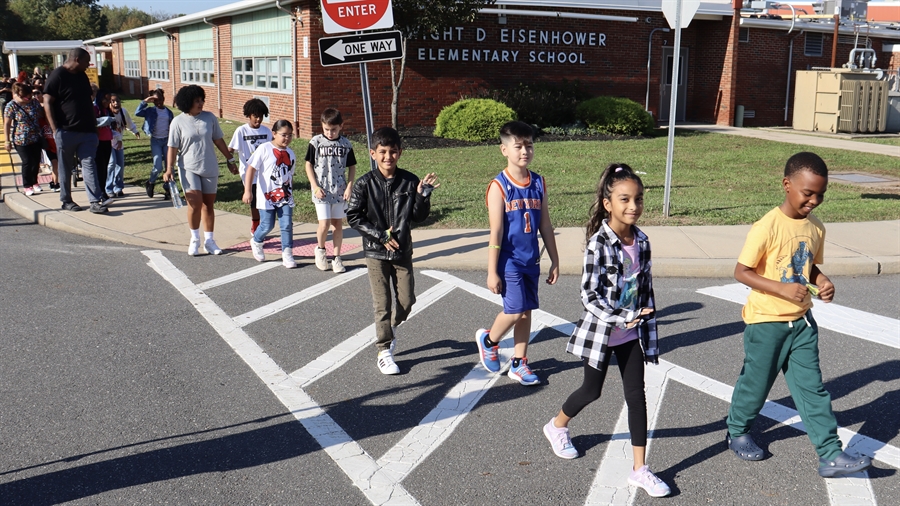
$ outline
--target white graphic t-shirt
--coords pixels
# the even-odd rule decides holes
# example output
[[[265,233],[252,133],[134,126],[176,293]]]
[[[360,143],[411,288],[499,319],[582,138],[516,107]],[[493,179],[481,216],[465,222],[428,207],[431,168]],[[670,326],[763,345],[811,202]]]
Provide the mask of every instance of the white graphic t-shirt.
[[[235,150],[239,163],[239,172],[243,183],[245,176],[247,164],[253,152],[261,145],[274,139],[269,127],[262,125],[257,129],[252,128],[247,124],[243,124],[236,129],[230,142],[228,147]]]
[[[622,245],[623,253],[623,276],[624,284],[618,302],[618,308],[627,308],[633,310],[638,309],[637,306],[638,275],[640,271],[639,259],[639,248],[638,241],[634,240],[631,246]],[[638,338],[637,327],[626,329],[615,327],[609,337],[608,346],[617,346],[627,342]]]
[[[257,186],[256,190],[257,208],[263,210],[268,210],[284,206],[294,207],[294,201],[292,193],[292,181],[295,165],[295,156],[291,148],[279,149],[271,142],[267,142],[256,149],[249,159],[248,164],[257,170]]]
[[[334,140],[330,140],[320,133],[310,140],[305,160],[312,165],[317,183],[325,193],[325,198],[320,200],[313,195],[312,202],[318,204],[324,203],[333,204],[342,203],[344,192],[347,186],[345,175],[345,168],[357,165],[351,142],[345,137],[341,136]]]

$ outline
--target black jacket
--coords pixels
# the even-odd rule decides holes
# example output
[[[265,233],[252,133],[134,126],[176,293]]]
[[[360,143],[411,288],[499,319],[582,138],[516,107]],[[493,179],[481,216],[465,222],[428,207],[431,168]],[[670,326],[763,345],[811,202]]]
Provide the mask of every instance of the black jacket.
[[[386,179],[377,168],[357,179],[353,186],[347,212],[348,224],[361,234],[366,257],[382,260],[402,260],[411,258],[413,252],[411,232],[411,222],[420,222],[426,219],[430,211],[430,198],[423,197],[418,191],[419,178],[408,171],[397,168],[391,181]],[[399,245],[398,251],[388,251],[383,244],[388,240],[387,229],[391,228],[391,236]]]

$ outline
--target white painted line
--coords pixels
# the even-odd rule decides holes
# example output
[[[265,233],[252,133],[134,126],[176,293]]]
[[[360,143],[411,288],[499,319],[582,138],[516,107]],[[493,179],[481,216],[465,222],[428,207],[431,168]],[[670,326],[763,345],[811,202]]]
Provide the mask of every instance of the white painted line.
[[[376,338],[375,324],[373,323],[360,332],[344,341],[306,365],[291,374],[304,388],[340,367],[367,347],[375,342]],[[416,301],[408,318],[409,319],[440,299],[455,288],[451,283],[441,282],[416,297]],[[399,336],[397,346],[401,346]]]
[[[218,306],[157,250],[142,251],[149,260],[148,265],[174,286],[198,311],[247,364],[315,439],[342,470],[373,504],[418,504],[415,498],[388,474],[382,471],[371,456],[340,427],[298,384],[294,379],[287,374]]]
[[[234,321],[238,326],[242,327],[265,318],[276,314],[286,309],[299,304],[309,299],[325,293],[334,288],[351,281],[367,273],[367,269],[353,269],[322,282],[296,293],[238,316],[234,317]]]
[[[197,285],[198,289],[205,290],[223,285],[249,277],[259,273],[267,271],[273,268],[281,266],[281,263],[272,261],[273,262],[264,262],[247,269],[198,284]]]
[[[850,308],[833,303],[826,303],[814,300],[813,314],[819,327],[827,329],[894,348],[900,350],[900,320]],[[750,288],[740,283],[721,286],[715,286],[696,290],[699,293],[744,305],[748,296]]]

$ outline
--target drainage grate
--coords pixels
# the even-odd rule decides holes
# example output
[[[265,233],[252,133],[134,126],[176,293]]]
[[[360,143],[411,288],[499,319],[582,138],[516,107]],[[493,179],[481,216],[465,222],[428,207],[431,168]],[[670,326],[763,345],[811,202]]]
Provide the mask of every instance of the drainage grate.
[[[877,183],[890,182],[893,180],[868,175],[852,173],[848,174],[829,175],[830,179],[834,179],[854,183]]]

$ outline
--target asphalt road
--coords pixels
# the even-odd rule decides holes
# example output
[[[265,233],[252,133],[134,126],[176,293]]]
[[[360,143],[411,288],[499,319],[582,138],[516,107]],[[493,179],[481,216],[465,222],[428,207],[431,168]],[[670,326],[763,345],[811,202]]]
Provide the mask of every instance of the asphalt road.
[[[570,426],[581,457],[568,462],[554,457],[540,429],[581,381],[580,362],[564,352],[566,331],[579,314],[578,277],[563,277],[556,286],[541,288],[542,314],[528,355],[543,384],[529,388],[485,374],[477,363],[474,329],[489,325],[499,308],[484,292],[484,273],[417,271],[417,312],[399,329],[396,358],[402,375],[379,375],[371,345],[371,299],[365,274],[352,270],[340,277],[316,270],[309,260],[290,272],[277,265],[228,283],[221,278],[259,265],[251,260],[231,256],[191,258],[180,252],[152,252],[61,233],[25,222],[0,206],[0,504],[373,504],[387,499],[424,504],[583,504],[620,488],[615,503],[839,505],[847,480],[824,480],[817,475],[815,453],[803,431],[760,416],[753,434],[770,455],[763,462],[745,463],[726,450],[723,440],[728,401],[716,395],[716,385],[733,386],[742,362],[740,305],[697,290],[734,283],[726,279],[656,279],[663,364],[648,367],[648,392],[659,371],[668,371],[656,402],[647,397],[655,420],[647,462],[674,489],[670,499],[650,499],[642,490],[633,496],[616,475],[628,461],[619,457],[628,432],[616,428],[623,404],[617,370],[610,371],[602,398],[583,411]],[[900,349],[824,328],[820,330],[821,364],[839,424],[884,453],[865,479],[854,480],[870,503],[890,504],[900,493]],[[836,278],[836,304],[865,313],[846,313],[851,322],[900,317],[900,275],[869,278]],[[794,407],[783,379],[778,379],[769,399],[789,411]]]

